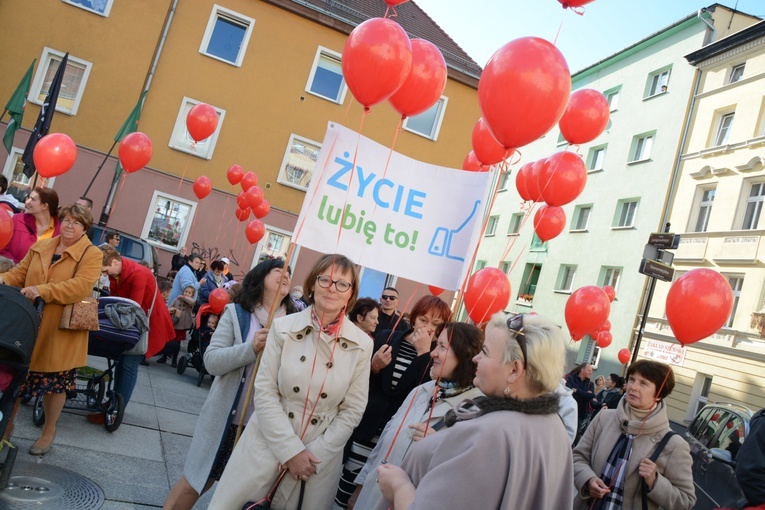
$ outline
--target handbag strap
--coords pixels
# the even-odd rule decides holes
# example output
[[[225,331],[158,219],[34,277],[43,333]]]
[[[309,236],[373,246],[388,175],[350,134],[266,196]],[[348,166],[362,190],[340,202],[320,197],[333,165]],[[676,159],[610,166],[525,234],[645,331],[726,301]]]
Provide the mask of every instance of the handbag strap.
[[[243,509],[248,509],[253,508],[258,504],[266,502],[270,503],[272,501],[278,487],[281,482],[284,478],[288,471],[287,469],[284,469],[279,475],[277,479],[265,498],[261,500],[251,504],[248,503]],[[305,480],[301,480],[301,484],[298,503],[296,510],[301,510],[303,502],[305,491]]]
[[[650,461],[655,462],[666,445],[669,441],[676,433],[670,430],[670,431],[666,433],[658,444],[656,448],[649,458]],[[641,489],[642,509],[647,510],[648,507],[647,502],[647,495],[649,488],[647,484],[643,478],[641,478]]]

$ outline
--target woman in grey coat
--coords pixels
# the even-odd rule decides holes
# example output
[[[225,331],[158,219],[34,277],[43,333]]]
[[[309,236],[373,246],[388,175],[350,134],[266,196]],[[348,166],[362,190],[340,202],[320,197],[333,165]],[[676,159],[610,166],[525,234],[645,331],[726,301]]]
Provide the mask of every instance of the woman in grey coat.
[[[244,405],[247,388],[245,384],[252,372],[257,355],[264,347],[268,332],[265,327],[274,298],[280,301],[274,317],[280,317],[296,311],[289,294],[291,279],[289,268],[285,271],[284,260],[270,259],[260,263],[245,276],[240,290],[234,299],[234,304],[227,305],[204,356],[205,368],[215,379],[198,418],[184,468],[184,474],[173,486],[164,504],[165,509],[190,509],[221,475],[233,449],[236,430]],[[252,412],[253,406],[249,405],[246,414],[245,425]]]

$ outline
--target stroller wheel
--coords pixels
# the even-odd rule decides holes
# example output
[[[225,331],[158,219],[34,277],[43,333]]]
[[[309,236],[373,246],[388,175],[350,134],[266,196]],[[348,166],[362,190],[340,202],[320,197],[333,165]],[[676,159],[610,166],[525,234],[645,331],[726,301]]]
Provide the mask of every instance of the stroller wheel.
[[[32,416],[33,422],[36,426],[40,427],[44,425],[45,421],[45,416],[43,404],[43,395],[38,395],[35,400],[33,410]]]
[[[87,380],[86,393],[86,403],[89,408],[100,406],[104,399],[106,385],[102,376],[96,378],[90,378]]]
[[[106,410],[104,412],[104,423],[105,429],[109,432],[113,432],[117,430],[121,424],[123,419],[125,406],[123,397],[120,393],[113,391],[109,391],[109,399]]]
[[[203,369],[201,372],[200,370],[197,380],[197,387],[200,387],[204,379],[206,373]]]
[[[184,373],[188,365],[188,357],[184,355],[179,358],[178,363],[177,369],[176,369],[178,374],[181,375]]]

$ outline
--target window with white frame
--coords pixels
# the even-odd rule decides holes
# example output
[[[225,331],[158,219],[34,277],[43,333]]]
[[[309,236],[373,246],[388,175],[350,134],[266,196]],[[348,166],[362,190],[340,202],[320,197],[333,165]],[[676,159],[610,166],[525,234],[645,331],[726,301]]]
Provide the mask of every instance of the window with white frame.
[[[562,132],[559,132],[559,135],[556,144],[558,146],[567,144],[568,142],[565,138]]]
[[[730,131],[732,127],[733,122],[735,113],[733,112],[719,116],[718,125],[716,135],[714,141],[714,146],[718,146],[725,145],[728,143]]]
[[[62,0],[63,2],[83,9],[100,15],[106,17],[108,17],[114,0]]]
[[[734,83],[739,81],[743,79],[745,68],[745,63],[736,65],[731,68],[729,79],[728,83]]]
[[[197,204],[185,199],[155,190],[152,198],[151,205],[144,224],[141,237],[159,247],[175,250],[186,244]]]
[[[650,159],[655,132],[637,135],[633,138],[630,162],[638,162]]]
[[[509,190],[508,185],[510,181],[510,171],[500,171],[499,176],[498,187],[498,191],[505,191]]]
[[[488,220],[485,235],[486,237],[495,235],[498,222],[499,222],[499,216],[491,216]]]
[[[284,230],[271,226],[266,226],[265,235],[257,245],[253,259],[253,267],[259,263],[267,259],[273,259],[277,258],[285,260],[287,255],[290,243],[292,239],[292,232]],[[297,253],[293,252],[292,261],[296,259]]]
[[[556,282],[555,290],[559,292],[571,292],[573,287],[574,279],[577,267],[576,265],[561,265],[559,271],[558,278]]]
[[[475,264],[475,271],[478,271],[485,268],[487,263],[487,261],[483,260],[477,260]]]
[[[507,234],[510,235],[515,235],[519,234],[519,233],[524,216],[524,213],[514,213],[511,218]]]
[[[406,118],[403,126],[406,130],[432,140],[437,140],[446,107],[448,99],[443,95],[433,106],[424,112],[418,115]]]
[[[56,111],[72,115],[76,115],[84,92],[92,65],[91,63],[73,56],[70,54],[66,65],[56,106]],[[45,46],[34,79],[31,85],[28,100],[34,104],[42,105],[46,98],[52,82],[65,54],[65,53]]]
[[[8,181],[8,188],[6,192],[18,200],[23,203],[32,191],[31,185],[33,181],[34,175],[28,178],[23,172],[24,164],[21,159],[24,149],[22,148],[12,147],[11,152],[6,160],[2,173]]]
[[[733,325],[743,286],[744,275],[725,275],[730,283],[733,294],[733,306],[730,315],[725,324],[725,327],[731,328]]]
[[[698,204],[694,228],[693,232],[706,232],[708,227],[709,220],[711,213],[716,192],[716,188],[701,188],[696,192],[699,193]]]
[[[619,267],[601,266],[600,286],[609,286],[613,287],[615,291],[618,291],[619,281],[620,283],[620,278],[623,268]]]
[[[511,261],[503,261],[500,265],[500,269],[503,273],[508,274],[510,270],[511,265]]]
[[[743,230],[753,230],[758,228],[759,221],[764,201],[765,201],[765,182],[760,182],[756,183],[752,183],[750,187],[746,202],[742,227]]]
[[[292,134],[289,139],[277,181],[282,184],[305,191],[307,189],[311,179],[321,147],[320,143]]]
[[[618,108],[620,93],[621,86],[617,87],[619,88],[607,90],[604,94],[609,106],[610,112],[615,112]]]
[[[590,364],[594,369],[598,369],[599,362],[601,355],[601,348],[597,345],[596,340],[588,336],[583,339],[580,343],[580,348],[577,354],[575,364],[580,365],[584,363]]]
[[[615,220],[614,227],[619,228],[627,228],[634,227],[638,208],[638,199],[624,199],[618,201]]]
[[[708,402],[708,398],[710,394],[713,377],[702,373],[697,373],[695,377],[687,414],[686,415],[686,421],[690,422]]]
[[[587,230],[590,217],[592,209],[592,204],[588,204],[584,205],[580,205],[576,206],[574,212],[573,219],[570,230],[575,231],[583,231]]]
[[[603,170],[603,164],[606,152],[606,145],[594,147],[589,150],[587,161],[588,165],[587,167],[589,171]]]
[[[241,67],[255,21],[254,19],[225,8],[216,4],[213,8],[198,52],[215,59],[235,66]]]
[[[213,106],[218,116],[218,123],[216,129],[212,135],[205,139],[198,142],[193,139],[189,133],[186,126],[186,121],[189,111],[195,106],[202,102],[186,97],[184,97],[178,114],[176,120],[169,145],[171,148],[208,160],[212,158],[215,146],[222,127],[226,111]]]
[[[647,80],[644,97],[649,97],[666,92],[671,70],[671,66],[669,66],[650,73]]]
[[[343,76],[342,71],[341,54],[320,46],[319,46],[316,54],[306,87],[306,91],[317,96],[339,104],[343,103],[347,88]]]

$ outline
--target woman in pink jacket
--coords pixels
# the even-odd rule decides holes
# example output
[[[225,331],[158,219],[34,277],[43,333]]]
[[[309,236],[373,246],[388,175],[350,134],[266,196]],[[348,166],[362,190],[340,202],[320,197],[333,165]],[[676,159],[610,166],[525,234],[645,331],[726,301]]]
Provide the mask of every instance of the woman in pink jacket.
[[[14,229],[12,238],[6,246],[0,251],[0,255],[11,259],[17,264],[23,259],[33,244],[39,240],[51,238],[60,235],[60,225],[57,217],[59,200],[57,193],[50,188],[36,187],[25,202],[25,212],[14,215],[13,220]]]

